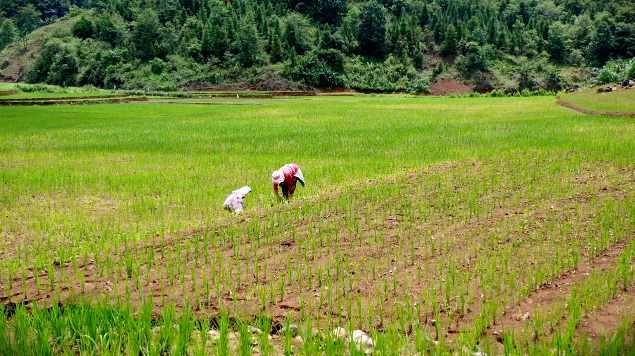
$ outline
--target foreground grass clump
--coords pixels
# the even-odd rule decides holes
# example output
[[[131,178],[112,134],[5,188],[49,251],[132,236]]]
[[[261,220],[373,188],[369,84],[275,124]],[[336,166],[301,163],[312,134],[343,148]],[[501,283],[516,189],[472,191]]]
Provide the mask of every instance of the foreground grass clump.
[[[598,341],[586,346],[582,320],[593,313],[608,313],[607,306],[633,291],[633,237],[635,233],[635,127],[631,119],[584,116],[556,106],[552,97],[514,98],[418,98],[402,96],[228,100],[215,105],[155,104],[0,108],[0,235],[0,296],[2,303],[37,304],[45,309],[19,310],[3,321],[7,351],[44,341],[57,352],[79,348],[88,352],[137,352],[205,353],[209,346],[219,354],[262,352],[359,353],[352,331],[364,330],[375,353],[455,352],[528,353],[580,350],[583,354],[605,346]],[[88,323],[87,338],[43,336],[28,330],[57,310],[48,306],[104,297],[110,307],[95,303],[68,308],[69,325]],[[300,163],[309,183],[290,204],[277,204],[270,194],[270,170],[292,160]],[[221,203],[227,193],[244,183],[254,187],[246,213],[238,217],[223,212]],[[624,348],[632,342],[627,333],[615,334],[618,323],[604,336],[607,350]],[[278,332],[287,323],[295,323],[301,338]],[[515,316],[515,308],[533,298],[538,306]],[[332,331],[341,326],[351,337],[334,337]],[[155,326],[155,333],[173,335],[157,341],[149,336]],[[218,339],[211,347],[202,335],[217,335]],[[550,286],[563,283],[571,287],[551,291]],[[619,322],[625,322],[635,313],[627,312]]]

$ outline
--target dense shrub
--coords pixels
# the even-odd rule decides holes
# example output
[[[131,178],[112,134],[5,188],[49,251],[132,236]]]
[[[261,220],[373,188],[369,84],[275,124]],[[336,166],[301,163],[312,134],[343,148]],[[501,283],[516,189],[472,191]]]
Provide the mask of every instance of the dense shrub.
[[[346,71],[346,86],[354,89],[370,91],[385,92],[396,92],[400,91],[415,92],[427,92],[429,88],[429,79],[417,71],[410,63],[404,63],[391,55],[383,62],[367,62],[360,58],[355,58],[348,67]]]
[[[543,88],[549,91],[553,91],[557,92],[563,89],[568,85],[565,80],[562,76],[559,70],[553,67],[550,67],[545,70],[545,78],[541,86]]]
[[[343,70],[343,55],[338,51],[334,49],[327,49],[325,50],[315,50],[297,58],[285,68],[285,75],[294,80],[302,82],[310,86],[326,88],[333,88],[343,86],[342,74]]]
[[[607,62],[600,70],[597,78],[599,82],[605,84],[612,83],[616,83],[631,78],[635,78],[635,58],[628,60],[615,60]]]
[[[479,46],[478,43],[472,42],[468,42],[461,45],[462,49],[462,53],[456,60],[456,67],[467,79],[476,73],[488,70],[490,60],[494,57],[494,51],[493,47],[489,45],[483,46]]]
[[[69,45],[57,39],[53,39],[45,44],[42,49],[39,56],[36,61],[33,68],[27,76],[28,81],[33,83],[42,82],[64,86],[70,86],[75,85],[79,69],[79,64],[73,48]]]
[[[619,82],[620,78],[619,74],[609,68],[602,68],[599,73],[598,76],[598,81],[601,83],[605,84]]]

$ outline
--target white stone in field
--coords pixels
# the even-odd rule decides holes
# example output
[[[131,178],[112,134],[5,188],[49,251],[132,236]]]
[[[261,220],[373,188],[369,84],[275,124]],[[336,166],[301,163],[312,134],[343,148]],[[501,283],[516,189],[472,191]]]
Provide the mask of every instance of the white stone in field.
[[[220,332],[217,330],[212,329],[208,331],[208,337],[213,343],[217,342],[220,338]]]
[[[299,331],[299,329],[297,325],[292,323],[287,326],[289,327],[286,326],[281,329],[280,330],[279,334],[282,335],[286,335],[288,331],[292,337],[296,337],[298,335]]]
[[[488,356],[487,353],[480,351],[472,351],[468,348],[464,346],[462,350],[464,352],[461,354],[465,355],[480,356]]]
[[[373,339],[369,336],[362,330],[354,330],[352,334],[352,340],[358,347],[362,351],[368,353],[372,352],[374,347],[374,343]]]
[[[262,332],[259,328],[252,326],[248,326],[248,330],[250,333],[259,335],[263,333]]]
[[[224,208],[232,212],[239,213],[243,211],[245,206],[245,199],[247,195],[251,192],[251,188],[248,186],[244,186],[234,191],[224,200]]]
[[[348,333],[346,329],[341,327],[336,327],[332,332],[332,336],[337,339],[345,339],[348,335]]]

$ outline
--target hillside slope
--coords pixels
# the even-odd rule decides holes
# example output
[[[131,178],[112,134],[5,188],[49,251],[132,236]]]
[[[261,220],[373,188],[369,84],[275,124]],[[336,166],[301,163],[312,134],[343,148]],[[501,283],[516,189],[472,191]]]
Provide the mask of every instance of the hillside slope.
[[[35,30],[22,39],[17,41],[3,49],[0,53],[0,80],[14,82],[23,80],[37,58],[44,43],[50,38],[70,36],[70,30],[73,24],[77,21],[78,17],[74,17],[67,17]]]

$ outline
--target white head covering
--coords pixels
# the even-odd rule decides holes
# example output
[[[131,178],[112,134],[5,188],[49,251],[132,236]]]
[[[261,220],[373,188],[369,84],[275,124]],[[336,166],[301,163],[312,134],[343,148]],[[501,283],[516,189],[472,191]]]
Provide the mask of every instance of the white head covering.
[[[295,175],[293,176],[295,177],[299,180],[303,187],[305,185],[304,178],[301,170],[299,167]]]
[[[224,209],[234,212],[241,212],[244,208],[244,197],[251,192],[251,188],[248,186],[244,186],[234,191],[224,200]]]
[[[281,170],[277,170],[272,173],[272,183],[278,185],[284,182],[284,175],[282,171]]]
[[[248,186],[244,186],[232,192],[244,198],[246,195],[250,193],[252,189]]]

